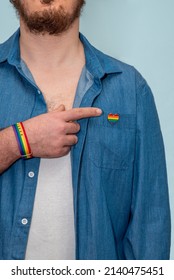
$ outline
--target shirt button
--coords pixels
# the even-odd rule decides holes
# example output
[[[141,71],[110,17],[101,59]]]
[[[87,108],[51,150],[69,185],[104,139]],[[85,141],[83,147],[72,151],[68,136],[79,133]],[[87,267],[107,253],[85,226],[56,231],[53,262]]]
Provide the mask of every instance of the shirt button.
[[[28,223],[28,219],[24,218],[21,220],[21,222],[23,225],[27,225]]]
[[[32,171],[31,170],[28,174],[29,177],[32,178],[35,176],[34,172]]]
[[[41,95],[41,91],[40,90],[37,91],[39,95],[40,93]]]

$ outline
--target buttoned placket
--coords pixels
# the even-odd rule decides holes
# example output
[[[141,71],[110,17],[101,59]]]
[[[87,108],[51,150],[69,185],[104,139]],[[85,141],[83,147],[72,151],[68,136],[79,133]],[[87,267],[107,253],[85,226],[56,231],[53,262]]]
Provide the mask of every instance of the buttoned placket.
[[[79,259],[79,250],[78,243],[79,245],[78,224],[78,200],[79,184],[79,180],[80,166],[81,158],[86,136],[88,123],[89,119],[85,119],[79,120],[79,122],[81,129],[78,135],[78,142],[76,146],[72,148],[72,168],[73,180],[74,200],[75,219],[76,235],[76,259]],[[99,79],[95,79],[93,84],[92,86],[86,93],[82,100],[80,107],[91,107],[95,98],[99,95],[102,89],[101,81]]]
[[[23,191],[16,218],[16,222],[14,224],[12,235],[12,241],[11,239],[12,244],[11,248],[13,248],[11,254],[12,259],[25,259],[25,252],[31,221],[34,202],[34,198],[36,189],[40,162],[40,158],[33,158],[26,160],[22,158],[25,169],[25,176],[23,188]],[[17,69],[26,82],[29,83],[35,94],[36,98],[35,99],[35,105],[31,117],[44,113],[45,113],[46,109],[46,105],[42,96],[41,91],[37,88],[35,84],[30,81],[23,73],[21,70],[21,67],[17,67]]]

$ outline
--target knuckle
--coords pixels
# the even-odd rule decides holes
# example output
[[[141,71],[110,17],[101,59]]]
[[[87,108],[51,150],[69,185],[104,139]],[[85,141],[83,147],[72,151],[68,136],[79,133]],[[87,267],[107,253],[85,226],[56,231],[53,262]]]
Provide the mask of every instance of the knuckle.
[[[77,136],[73,136],[73,144],[76,144],[78,141],[78,137]]]
[[[77,123],[75,123],[75,130],[78,132],[80,129],[80,125]]]
[[[64,156],[68,155],[69,154],[69,150],[67,150],[66,152],[65,150]]]
[[[68,154],[70,150],[70,148],[68,147],[61,147],[57,148],[57,156],[60,157]]]
[[[70,148],[69,147],[65,147],[62,153],[63,156],[64,154],[64,156],[68,154],[70,152]]]
[[[66,149],[65,147],[65,152],[67,155],[70,151],[70,148],[68,147]]]

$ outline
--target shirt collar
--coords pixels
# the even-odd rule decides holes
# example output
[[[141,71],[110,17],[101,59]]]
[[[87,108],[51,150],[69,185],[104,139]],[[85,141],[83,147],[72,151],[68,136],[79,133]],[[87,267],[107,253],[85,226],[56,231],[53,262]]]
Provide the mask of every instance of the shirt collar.
[[[118,61],[104,54],[92,46],[84,36],[80,33],[80,39],[83,44],[86,58],[86,68],[94,77],[102,79],[101,78],[108,74],[119,73],[123,72],[122,71]],[[20,48],[19,43],[20,29],[18,29],[7,41],[0,45],[0,63],[1,63],[8,60],[9,64],[17,66],[20,65]]]
[[[0,63],[7,61],[10,63],[8,64],[16,65],[14,66],[20,65],[20,48],[19,43],[20,29],[18,29],[7,41],[0,45]]]
[[[119,67],[119,62],[115,59],[104,54],[91,45],[87,39],[80,33],[80,39],[83,44],[86,58],[86,67],[91,74],[95,77],[102,78],[107,74],[122,73],[122,70],[120,66]]]

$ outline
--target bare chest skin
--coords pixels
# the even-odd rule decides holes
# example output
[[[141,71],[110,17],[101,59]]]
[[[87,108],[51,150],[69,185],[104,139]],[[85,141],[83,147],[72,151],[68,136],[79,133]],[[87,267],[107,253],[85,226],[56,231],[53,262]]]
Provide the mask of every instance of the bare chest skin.
[[[63,104],[65,105],[65,109],[67,110],[72,108],[75,95],[78,83],[81,73],[83,67],[83,63],[82,63],[72,70],[71,68],[67,70],[49,71],[45,73],[41,71],[37,71],[33,69],[32,73],[36,83],[42,92],[43,95],[49,112],[54,110],[59,107],[59,105]]]
[[[82,70],[85,64],[85,55],[82,46],[79,51],[78,56],[74,57],[69,62],[65,61],[60,62],[56,64],[57,63],[43,63],[43,65],[32,62],[28,59],[22,58],[28,67],[34,79],[36,84],[41,91],[43,95],[44,99],[46,103],[48,112],[56,110],[62,103],[64,105],[66,110],[68,110],[72,108],[75,95],[77,87],[80,77]]]

